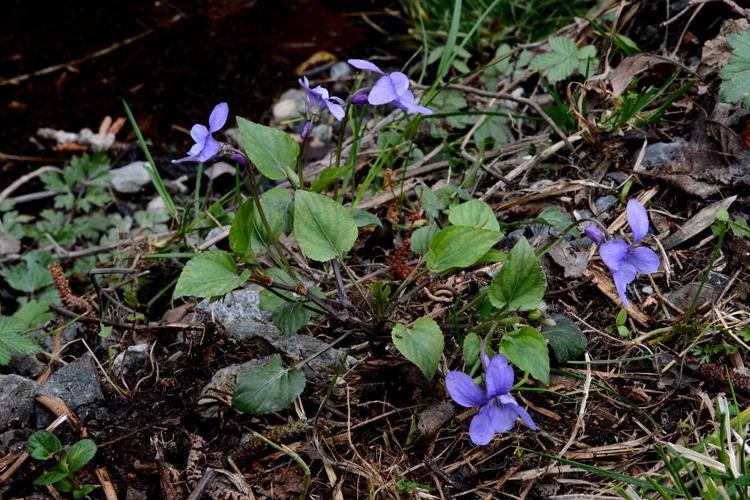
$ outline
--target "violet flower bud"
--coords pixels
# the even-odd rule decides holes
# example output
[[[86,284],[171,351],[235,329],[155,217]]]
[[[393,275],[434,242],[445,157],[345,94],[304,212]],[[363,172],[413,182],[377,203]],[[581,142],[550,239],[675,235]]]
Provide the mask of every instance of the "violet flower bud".
[[[604,236],[600,230],[594,225],[590,223],[584,230],[584,232],[594,243],[599,244],[604,240]]]
[[[302,139],[307,139],[312,129],[312,121],[310,120],[306,120],[304,124],[301,132],[300,135]]]
[[[351,98],[351,103],[355,105],[361,105],[368,104],[369,89],[361,89],[354,94]]]
[[[241,152],[233,148],[228,151],[227,155],[230,159],[230,160],[244,167],[249,165],[249,161],[247,157]]]

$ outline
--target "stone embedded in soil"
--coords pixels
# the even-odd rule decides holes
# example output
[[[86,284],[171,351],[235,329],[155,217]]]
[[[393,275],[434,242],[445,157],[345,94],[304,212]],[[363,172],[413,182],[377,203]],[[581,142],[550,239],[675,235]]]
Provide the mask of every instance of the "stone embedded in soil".
[[[260,321],[268,317],[268,314],[261,311],[259,295],[261,288],[254,285],[242,289],[236,290],[222,298],[221,300],[211,303],[206,299],[200,302],[195,308],[211,316],[214,321],[224,324],[235,322]]]
[[[142,491],[132,487],[133,486],[128,486],[125,495],[125,500],[147,500],[148,498],[147,494]]]
[[[40,387],[36,382],[14,374],[8,375],[0,375],[0,429],[6,429],[12,426],[25,426],[29,425],[33,413],[36,397],[40,391]]]
[[[150,343],[141,343],[129,347],[124,351],[118,354],[112,364],[113,374],[117,380],[122,376],[135,372],[146,367],[146,362],[149,358]]]
[[[618,197],[611,195],[607,195],[599,198],[595,201],[594,205],[597,213],[600,214],[607,212],[616,206],[618,202]]]
[[[335,82],[337,81],[346,79],[353,75],[353,71],[352,66],[345,62],[342,61],[337,63],[330,67],[329,73],[331,80]]]
[[[327,344],[313,337],[304,335],[286,336],[273,326],[256,321],[227,323],[225,327],[229,337],[237,342],[254,344],[262,357],[240,364],[231,365],[217,371],[201,392],[198,404],[205,405],[214,403],[217,397],[223,399],[233,394],[238,375],[244,370],[261,366],[267,362],[270,355],[281,354],[287,364],[290,361],[299,362],[323,350]],[[348,364],[357,361],[339,349],[331,348],[308,363],[302,368],[307,380],[320,384],[326,384],[342,360]],[[213,416],[215,412],[209,411],[202,413],[205,417]]]
[[[19,454],[25,451],[25,447],[27,437],[27,433],[19,429],[12,430],[9,430],[0,434],[0,456],[3,456],[13,454]]]
[[[46,367],[46,364],[38,359],[37,358],[35,353],[13,353],[10,362],[10,367],[17,373],[23,376],[31,378],[35,378],[41,374]]]
[[[306,104],[306,95],[304,91],[297,89],[290,89],[283,93],[277,102],[273,105],[273,113],[274,119],[278,122],[297,118],[301,115],[304,115]]]
[[[286,336],[277,329],[257,322],[246,322],[242,323],[230,323],[225,325],[229,337],[239,342],[255,344],[261,355],[281,354],[285,358],[298,362],[311,357],[326,348],[328,344],[314,337],[303,335]],[[355,363],[356,359],[335,348],[331,348],[316,357],[302,368],[308,380],[323,384],[327,383],[338,365],[343,361],[348,365]]]
[[[144,161],[136,161],[122,167],[110,170],[112,186],[115,191],[122,193],[136,193],[140,191],[143,186],[147,185],[151,182],[151,178],[149,172],[150,167],[148,162]]]
[[[200,393],[198,404],[204,405],[215,403],[217,398],[224,399],[228,398],[234,391],[236,384],[237,378],[241,372],[247,369],[256,368],[262,366],[269,358],[261,358],[259,359],[254,359],[244,363],[231,365],[217,371],[213,376],[211,380]]]
[[[417,427],[423,437],[429,437],[435,435],[449,421],[455,416],[455,409],[452,403],[446,402],[440,402],[432,405],[420,412],[418,416]]]
[[[706,303],[710,304],[715,302],[721,295],[729,282],[730,278],[722,273],[715,272],[711,272],[704,286],[701,291],[696,305],[699,306]],[[692,302],[700,286],[700,279],[693,281],[674,291],[671,291],[665,294],[665,298],[680,309],[687,310]]]
[[[90,354],[86,353],[75,361],[54,371],[42,388],[49,396],[62,398],[70,409],[75,412],[84,421],[89,417],[89,413],[93,412],[95,404],[104,399],[96,366]],[[40,420],[45,421],[44,416]]]

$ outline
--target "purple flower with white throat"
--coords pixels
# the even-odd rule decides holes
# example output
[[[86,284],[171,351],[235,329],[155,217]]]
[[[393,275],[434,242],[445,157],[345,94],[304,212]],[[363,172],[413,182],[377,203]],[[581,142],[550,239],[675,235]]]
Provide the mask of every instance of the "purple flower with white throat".
[[[485,391],[468,375],[458,371],[452,371],[447,374],[445,381],[447,389],[452,399],[459,405],[470,408],[475,407],[480,408],[477,414],[472,419],[469,430],[469,435],[472,442],[477,445],[485,445],[489,443],[496,433],[503,433],[512,430],[519,416],[527,426],[533,430],[537,428],[530,415],[516,401],[514,397],[509,394],[514,382],[514,372],[504,355],[496,354],[488,362],[486,354],[482,354],[486,370],[485,377]]]
[[[355,59],[349,59],[348,63],[354,67],[361,70],[373,72],[381,75],[373,87],[369,92],[368,97],[368,102],[372,105],[377,105],[392,104],[410,114],[418,114],[429,115],[433,113],[430,109],[417,104],[413,93],[408,90],[409,84],[409,79],[403,72],[394,72],[387,74],[381,70],[378,66],[371,62],[365,60]]]
[[[626,292],[627,285],[634,281],[638,273],[645,274],[655,273],[660,268],[660,260],[657,254],[649,248],[635,246],[647,235],[649,228],[648,216],[644,206],[635,199],[630,199],[626,207],[627,220],[633,234],[633,243],[629,244],[622,239],[610,240],[600,245],[599,252],[600,256],[611,272],[620,298],[625,307],[629,307]]]
[[[191,129],[190,134],[195,143],[188,152],[188,156],[177,160],[172,160],[172,163],[179,163],[187,161],[200,162],[205,162],[217,155],[221,148],[221,144],[212,137],[212,133],[216,132],[224,126],[227,120],[229,108],[227,102],[223,102],[216,105],[213,109],[209,117],[209,124],[208,128],[201,124],[195,124]]]
[[[318,114],[323,108],[327,108],[332,115],[339,121],[343,119],[345,112],[343,107],[344,101],[340,98],[333,96],[329,96],[328,90],[319,85],[311,90],[307,76],[298,80],[301,87],[305,90],[308,107],[307,113],[309,118],[311,114]]]

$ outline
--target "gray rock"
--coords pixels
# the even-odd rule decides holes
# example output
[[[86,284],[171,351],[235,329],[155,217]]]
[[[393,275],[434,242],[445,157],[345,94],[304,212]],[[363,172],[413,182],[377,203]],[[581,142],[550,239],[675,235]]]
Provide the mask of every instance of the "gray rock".
[[[24,451],[26,442],[26,432],[17,429],[15,430],[9,430],[0,434],[0,456],[12,454],[19,454]]]
[[[234,176],[236,172],[236,167],[226,162],[220,161],[215,163],[205,170],[204,174],[207,178],[212,180],[223,175],[230,175]]]
[[[238,127],[233,128],[225,129],[223,133],[228,142],[234,146],[241,147],[242,145],[241,133]]]
[[[229,231],[231,226],[228,225],[220,227],[214,227],[206,234],[205,239],[206,242],[210,241],[218,237],[222,234]],[[218,247],[214,244],[209,247],[210,250],[218,250]]]
[[[132,486],[128,486],[125,495],[125,500],[147,500],[148,497],[147,494],[140,490],[133,488]]]
[[[253,285],[246,288],[236,290],[222,298],[221,300],[211,303],[206,298],[195,307],[199,310],[211,316],[213,320],[222,324],[226,324],[234,322],[261,321],[269,317],[267,313],[261,311],[259,294],[261,287]]]
[[[31,337],[46,351],[51,352],[54,350],[54,341],[55,335],[50,333],[44,329],[40,328],[31,333]],[[75,339],[79,334],[84,332],[85,328],[82,323],[75,323],[63,329],[61,337],[61,345],[64,345]]]
[[[144,343],[131,346],[116,356],[112,364],[113,375],[118,379],[122,376],[133,372],[137,372],[140,368],[144,368],[149,357],[150,343]]]
[[[669,143],[664,142],[651,144],[646,147],[641,165],[641,168],[646,169],[667,165],[678,159],[682,151],[686,144],[684,139],[678,138],[675,142]]]
[[[40,388],[36,382],[14,374],[8,375],[0,375],[0,429],[8,429],[11,425],[22,426],[28,426],[32,417],[35,403],[35,398],[39,394]]]
[[[0,255],[14,254],[19,252],[21,249],[21,243],[18,239],[13,236],[9,234],[0,234]]]
[[[611,195],[607,195],[597,199],[594,204],[597,213],[600,214],[607,212],[616,206],[618,202],[618,197]]]
[[[11,358],[10,365],[15,372],[23,376],[31,378],[35,378],[41,374],[46,367],[46,364],[38,359],[34,353],[13,353]]]
[[[339,81],[351,77],[353,74],[353,68],[346,62],[341,61],[335,64],[330,68],[329,73],[330,77],[332,81]]]
[[[302,114],[304,114],[306,103],[306,95],[304,91],[297,89],[290,89],[283,93],[279,99],[273,107],[273,116],[276,121],[282,121],[297,118]]]
[[[149,172],[150,167],[148,162],[144,161],[136,161],[127,165],[110,171],[112,185],[114,190],[121,193],[136,193],[140,191],[142,187],[150,183],[151,179]]]
[[[417,427],[423,437],[430,437],[436,434],[449,421],[455,416],[455,410],[452,404],[448,402],[443,402],[439,403],[435,403],[418,414]]]
[[[268,325],[262,326],[255,322],[238,322],[225,324],[228,335],[239,342],[254,344],[260,354],[266,356],[279,353],[287,360],[298,362],[310,358],[326,348],[327,344],[314,337],[303,335],[286,336],[277,329]],[[353,364],[356,360],[339,349],[333,348],[327,350],[305,365],[303,369],[308,380],[324,384],[328,382],[331,374],[342,361],[349,365]]]
[[[57,369],[43,385],[43,389],[51,396],[63,399],[71,410],[75,411],[83,421],[87,415],[81,415],[81,410],[86,410],[96,403],[104,399],[96,366],[90,354],[87,353],[73,362]]]
[[[211,380],[204,388],[199,395],[198,405],[207,405],[215,403],[217,399],[230,399],[236,385],[237,378],[241,372],[247,369],[261,367],[269,358],[262,358],[260,359],[254,359],[244,363],[231,365],[217,371],[213,376]]]
[[[317,138],[323,142],[327,142],[331,139],[330,132],[330,127],[325,124],[320,124],[315,126],[310,133],[311,138]]]
[[[729,282],[730,278],[722,273],[715,272],[711,272],[704,286],[701,291],[696,305],[700,306],[707,303],[712,303],[718,299]],[[669,301],[681,309],[685,310],[689,307],[699,288],[701,279],[696,280],[687,284],[676,290],[666,293],[665,296]]]

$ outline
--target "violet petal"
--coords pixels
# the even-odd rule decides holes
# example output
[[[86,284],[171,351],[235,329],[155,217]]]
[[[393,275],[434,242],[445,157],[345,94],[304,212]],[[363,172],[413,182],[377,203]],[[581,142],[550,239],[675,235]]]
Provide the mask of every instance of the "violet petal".
[[[370,92],[368,98],[368,102],[373,105],[380,105],[389,103],[397,99],[398,97],[394,90],[393,84],[388,76],[381,76],[378,80]]]
[[[409,83],[409,79],[404,73],[400,72],[393,72],[388,75],[391,81],[395,94],[400,97],[404,95],[408,91]],[[413,93],[410,98],[413,102]]]
[[[513,369],[509,364],[507,358],[500,353],[492,357],[486,370],[485,379],[488,397],[494,397],[500,395],[507,394],[512,387],[514,380],[514,373]]]
[[[488,405],[490,409],[491,426],[494,432],[497,433],[504,433],[514,428],[517,416],[518,416],[513,405],[511,404],[502,404],[498,402],[493,402]]]
[[[476,445],[486,445],[492,440],[494,433],[492,426],[492,419],[490,415],[490,407],[488,405],[482,407],[478,413],[473,417],[470,424],[469,433],[472,443]]]
[[[611,240],[602,244],[599,248],[600,257],[610,270],[613,271],[618,270],[630,247],[624,240]]]
[[[209,135],[206,139],[206,143],[201,151],[197,156],[196,161],[201,162],[205,162],[216,156],[220,149],[220,143],[218,142]]]
[[[626,210],[628,223],[630,225],[633,235],[634,243],[636,243],[643,239],[648,232],[649,226],[647,211],[641,203],[635,199],[628,200],[628,202]]]
[[[660,260],[658,254],[649,248],[643,247],[637,247],[639,248],[632,249],[625,257],[624,261],[633,266],[639,273],[646,274],[650,274],[658,271],[660,264]]]
[[[614,281],[619,296],[623,304],[626,308],[630,306],[626,295],[627,285],[634,281],[637,273],[634,267],[630,264],[626,262],[622,262],[620,268],[612,271]]]
[[[345,113],[344,109],[341,105],[336,103],[331,100],[325,100],[325,104],[330,113],[340,122],[344,117]]]
[[[370,71],[375,72],[381,74],[385,73],[377,66],[373,63],[369,61],[358,59],[349,59],[347,62],[352,66],[358,69],[366,71]]]
[[[210,133],[208,129],[204,125],[200,124],[194,124],[190,131],[190,135],[196,144],[200,144],[201,150],[206,139]]]
[[[450,371],[446,376],[445,381],[448,392],[453,400],[458,404],[465,407],[477,407],[482,405],[486,399],[484,392],[474,380],[468,375],[462,372],[454,371]]]
[[[209,120],[209,132],[215,132],[221,129],[225,124],[227,120],[229,110],[227,102],[221,102],[215,106],[210,115]]]

